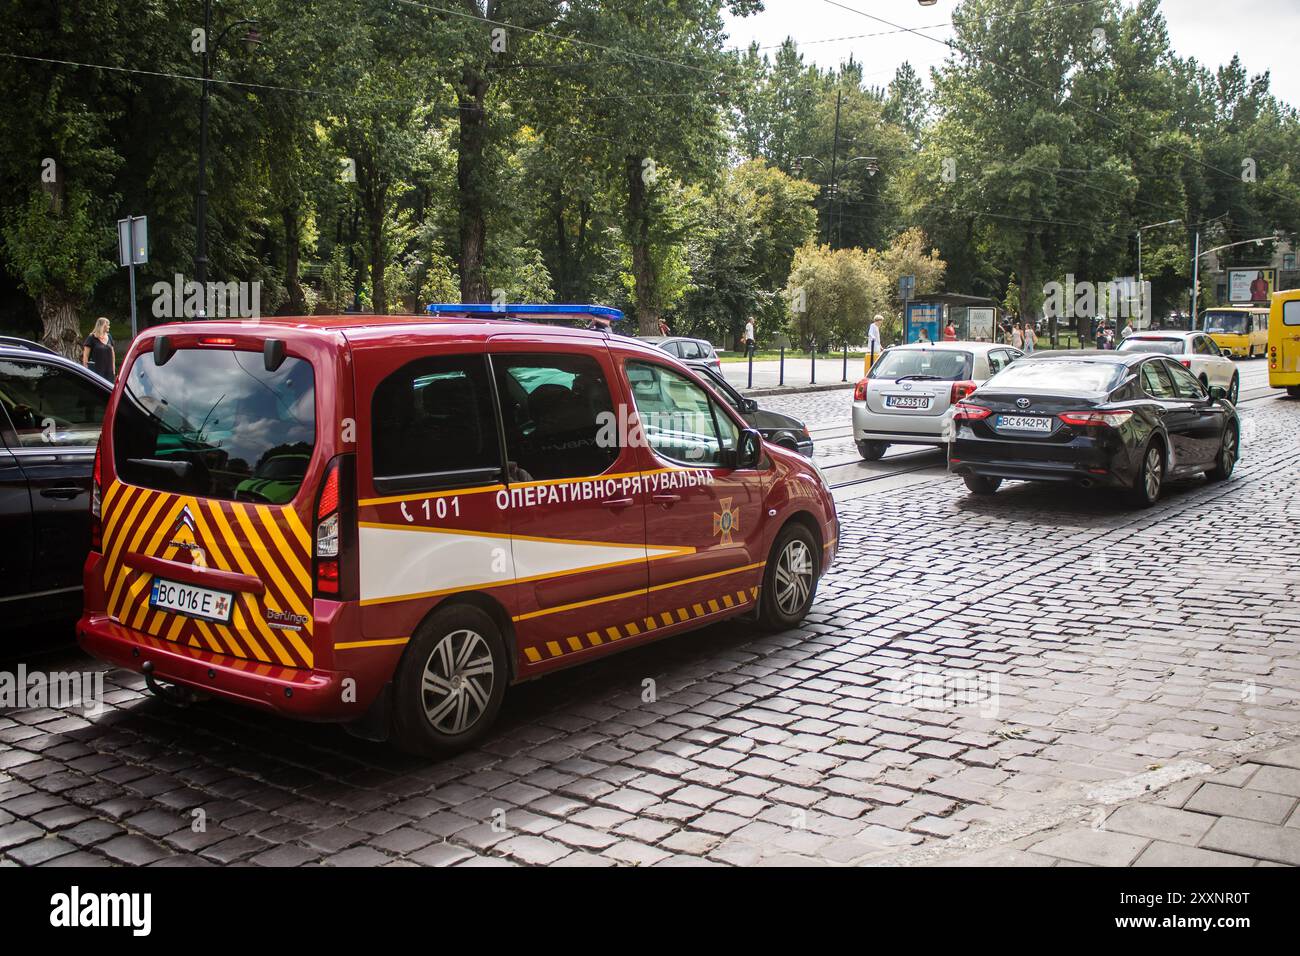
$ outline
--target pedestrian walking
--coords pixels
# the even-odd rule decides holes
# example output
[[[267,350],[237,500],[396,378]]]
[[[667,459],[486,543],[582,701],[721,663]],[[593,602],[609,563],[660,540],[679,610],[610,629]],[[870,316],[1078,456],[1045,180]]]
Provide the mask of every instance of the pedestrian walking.
[[[752,319],[748,319],[746,323],[742,340],[744,351],[746,357],[752,357],[756,350],[756,343],[754,337],[754,325]]]
[[[1020,325],[1016,324],[1012,328],[1012,346],[1018,350],[1023,350],[1024,346],[1024,334]]]
[[[957,333],[954,325],[951,319],[949,319],[943,331],[943,341],[957,341]]]
[[[1121,341],[1125,340],[1135,332],[1131,318],[1126,324],[1120,335]]]
[[[669,326],[665,318],[661,317],[658,323],[660,335],[665,336],[670,336],[670,331]]]
[[[110,381],[115,380],[115,353],[113,340],[109,330],[109,320],[102,316],[97,319],[91,332],[83,342],[81,365]]]
[[[869,326],[867,348],[870,361],[874,362],[874,358],[883,350],[882,343],[882,334],[881,334],[883,319],[881,315],[877,314]]]
[[[1037,335],[1031,323],[1025,323],[1023,334],[1024,351],[1028,354],[1033,353],[1036,347]]]

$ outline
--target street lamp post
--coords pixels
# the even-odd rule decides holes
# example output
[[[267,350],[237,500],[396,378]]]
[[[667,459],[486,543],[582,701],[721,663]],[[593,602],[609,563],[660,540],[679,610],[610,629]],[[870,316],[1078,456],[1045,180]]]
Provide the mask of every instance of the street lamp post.
[[[1140,302],[1145,290],[1144,287],[1142,265],[1142,235],[1145,230],[1178,224],[1182,222],[1181,218],[1143,226],[1137,229],[1138,251],[1138,293]],[[1138,328],[1141,329],[1141,317],[1139,314],[1138,323]]]
[[[1199,300],[1199,259],[1223,250],[1249,244],[1254,244],[1258,246],[1267,241],[1276,241],[1280,238],[1278,234],[1216,246],[1203,252],[1199,252],[1199,230],[1195,242],[1192,306],[1191,325],[1192,330],[1196,329],[1198,298]]]
[[[211,84],[212,78],[212,61],[222,41],[231,30],[239,26],[250,26],[243,40],[250,49],[260,42],[260,36],[253,27],[257,24],[256,20],[247,18],[234,21],[225,27],[214,41],[210,39],[212,26],[212,0],[204,0],[204,10],[202,84],[200,107],[198,167],[198,187],[196,201],[195,278],[201,291],[206,289],[208,266],[206,231],[207,217],[207,163]],[[206,303],[206,293],[202,292],[203,302]],[[206,317],[205,304],[204,311],[202,317]]]

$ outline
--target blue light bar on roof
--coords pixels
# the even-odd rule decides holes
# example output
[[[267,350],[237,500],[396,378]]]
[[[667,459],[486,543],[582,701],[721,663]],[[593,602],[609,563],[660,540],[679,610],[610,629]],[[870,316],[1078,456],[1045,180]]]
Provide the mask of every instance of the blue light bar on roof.
[[[624,314],[619,310],[608,306],[573,304],[561,304],[431,303],[426,308],[428,314],[454,316],[477,316],[507,318],[578,318],[610,324],[623,320]]]

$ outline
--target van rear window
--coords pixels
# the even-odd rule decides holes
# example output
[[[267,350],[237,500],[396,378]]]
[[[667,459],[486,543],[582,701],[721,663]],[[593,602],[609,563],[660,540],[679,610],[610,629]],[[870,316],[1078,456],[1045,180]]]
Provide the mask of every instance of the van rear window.
[[[220,499],[279,504],[291,502],[303,481],[315,444],[315,401],[313,369],[308,361],[288,356],[274,373],[265,370],[262,352],[223,349],[180,349],[160,367],[149,352],[140,356],[132,364],[114,417],[113,439],[116,474],[128,483],[160,490]]]

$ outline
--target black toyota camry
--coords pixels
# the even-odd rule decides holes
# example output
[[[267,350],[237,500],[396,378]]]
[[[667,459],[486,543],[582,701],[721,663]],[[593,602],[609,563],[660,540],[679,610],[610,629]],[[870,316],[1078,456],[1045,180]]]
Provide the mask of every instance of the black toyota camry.
[[[1236,410],[1221,387],[1204,388],[1195,376],[1180,364],[1161,355],[1107,351],[1071,351],[1030,355],[1005,368],[955,407],[950,470],[962,476],[973,494],[992,495],[1004,479],[1068,483],[1122,489],[1137,506],[1153,505],[1167,480],[1203,473],[1211,480],[1224,480],[1231,475],[1239,453],[1240,424]]]

